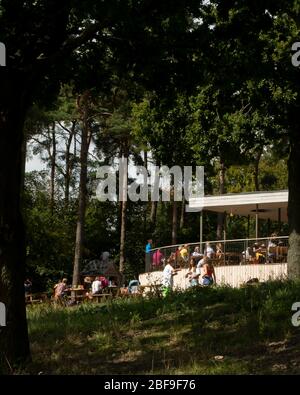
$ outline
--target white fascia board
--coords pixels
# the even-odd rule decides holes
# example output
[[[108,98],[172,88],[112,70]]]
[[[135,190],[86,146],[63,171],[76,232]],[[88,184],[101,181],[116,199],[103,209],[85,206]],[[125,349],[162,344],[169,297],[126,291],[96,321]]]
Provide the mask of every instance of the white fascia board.
[[[275,191],[273,192],[244,193],[240,194],[231,194],[215,196],[207,196],[200,198],[194,198],[190,199],[189,204],[191,208],[201,207],[205,209],[216,207],[236,206],[256,204],[260,205],[274,203],[288,203],[288,191]]]

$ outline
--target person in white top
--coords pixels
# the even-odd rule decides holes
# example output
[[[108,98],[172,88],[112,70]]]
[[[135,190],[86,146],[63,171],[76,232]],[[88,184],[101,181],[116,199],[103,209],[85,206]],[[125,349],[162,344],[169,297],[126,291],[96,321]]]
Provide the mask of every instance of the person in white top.
[[[102,290],[102,284],[100,280],[99,281],[99,277],[96,277],[92,284],[92,294],[97,294],[101,292]]]
[[[275,233],[274,232],[271,236],[271,237],[268,242],[267,250],[268,256],[268,261],[272,263],[273,262],[276,260],[276,249],[277,245],[275,241],[276,241],[277,234]]]
[[[197,274],[201,274],[201,269],[204,263],[205,263],[205,258],[207,257],[202,256],[202,259],[199,260],[197,264],[196,271]]]
[[[172,276],[174,272],[174,268],[172,267],[170,263],[169,264],[168,262],[163,271],[163,278],[162,283],[164,287],[171,287],[172,285]]]
[[[207,256],[209,258],[213,258],[214,254],[215,253],[213,249],[210,245],[210,243],[206,243],[205,256]]]
[[[170,291],[172,289],[173,283],[173,276],[177,274],[178,271],[180,271],[180,269],[174,269],[171,264],[169,259],[163,271],[162,285],[163,287],[163,296],[167,296],[167,295]]]
[[[193,254],[192,252],[192,257],[193,257],[196,263],[198,263],[198,262],[202,257],[203,259],[203,255],[204,254],[200,253],[200,249],[199,247],[195,247]]]

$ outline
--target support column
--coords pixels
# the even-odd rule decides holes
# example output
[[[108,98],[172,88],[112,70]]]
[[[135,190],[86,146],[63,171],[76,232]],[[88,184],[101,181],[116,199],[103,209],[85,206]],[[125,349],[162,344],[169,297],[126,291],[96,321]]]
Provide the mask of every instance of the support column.
[[[278,208],[278,231],[280,235],[281,232],[281,208]]]
[[[259,232],[258,225],[259,225],[258,220],[258,204],[256,204],[256,213],[255,218],[256,216],[256,223],[255,234],[256,240],[259,236]]]
[[[250,237],[250,215],[248,215],[247,218],[247,237],[245,238],[249,239]]]
[[[203,241],[203,212],[201,209],[200,216],[200,253],[203,253],[203,249],[202,245]]]
[[[224,215],[224,228],[223,232],[224,246],[223,250],[224,256],[224,265],[226,265],[226,243],[227,233],[226,235],[227,229],[227,214],[225,210]]]

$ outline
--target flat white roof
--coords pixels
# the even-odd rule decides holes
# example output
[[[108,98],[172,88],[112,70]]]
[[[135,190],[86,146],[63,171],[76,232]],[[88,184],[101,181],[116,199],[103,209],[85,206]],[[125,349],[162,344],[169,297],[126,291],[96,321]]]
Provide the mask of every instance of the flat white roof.
[[[201,198],[191,198],[189,201],[189,208],[194,209],[201,209],[207,211],[232,213],[235,215],[247,216],[256,214],[256,210],[258,207],[259,218],[274,220],[278,220],[278,213],[280,208],[280,217],[282,222],[287,222],[288,218],[287,216],[288,194],[287,189],[282,191],[269,191],[228,194],[212,196],[205,196]]]

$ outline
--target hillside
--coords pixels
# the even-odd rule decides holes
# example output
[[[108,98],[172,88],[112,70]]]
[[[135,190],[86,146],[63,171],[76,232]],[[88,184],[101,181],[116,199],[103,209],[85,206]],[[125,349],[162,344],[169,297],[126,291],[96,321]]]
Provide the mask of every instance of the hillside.
[[[300,282],[271,282],[239,289],[223,288],[195,288],[183,293],[174,293],[165,299],[154,298],[146,299],[120,299],[108,304],[84,304],[80,306],[67,308],[44,305],[28,307],[28,318],[33,362],[25,368],[25,373],[42,374],[231,374],[300,374],[300,327],[293,327],[291,322],[292,314],[291,307],[293,303],[300,300]]]

